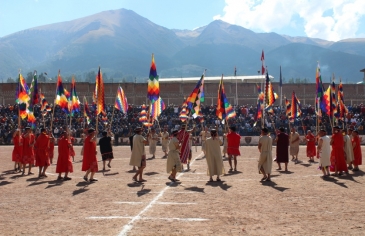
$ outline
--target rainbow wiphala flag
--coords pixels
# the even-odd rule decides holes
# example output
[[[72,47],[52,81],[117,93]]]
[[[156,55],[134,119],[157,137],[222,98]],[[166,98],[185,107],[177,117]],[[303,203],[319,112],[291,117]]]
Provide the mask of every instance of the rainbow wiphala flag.
[[[159,78],[157,74],[156,66],[154,58],[154,54],[152,54],[152,60],[150,70],[148,83],[148,87],[147,96],[151,103],[152,104],[159,99],[160,95],[159,80]]]

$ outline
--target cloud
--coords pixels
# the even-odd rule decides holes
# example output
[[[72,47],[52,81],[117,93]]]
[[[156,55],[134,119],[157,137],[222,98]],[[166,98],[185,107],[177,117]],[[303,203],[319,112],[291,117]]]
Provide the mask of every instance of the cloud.
[[[303,0],[299,1],[287,0],[225,0],[224,14],[215,16],[214,19],[219,19],[232,24],[236,24],[252,30],[256,30],[265,32],[278,31],[285,28],[294,28],[302,27],[306,35],[310,37],[336,41],[347,38],[358,37],[357,32],[360,26],[360,20],[365,14],[365,0]],[[299,16],[303,22],[303,26],[298,26],[298,22],[294,22],[294,18]]]

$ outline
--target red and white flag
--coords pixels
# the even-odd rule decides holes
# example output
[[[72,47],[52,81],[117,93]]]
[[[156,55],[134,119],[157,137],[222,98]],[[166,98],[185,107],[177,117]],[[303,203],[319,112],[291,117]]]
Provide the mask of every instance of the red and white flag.
[[[262,50],[261,60],[262,62],[262,69],[261,72],[263,76],[266,72],[265,65],[264,51]]]

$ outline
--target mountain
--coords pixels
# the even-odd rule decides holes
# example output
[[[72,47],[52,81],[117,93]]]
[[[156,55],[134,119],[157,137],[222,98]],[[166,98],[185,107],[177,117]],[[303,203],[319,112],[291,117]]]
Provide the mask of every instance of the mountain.
[[[362,74],[358,71],[364,67],[365,55],[365,39],[351,39],[335,42],[305,37],[293,37],[271,33],[257,33],[239,26],[217,20],[203,27],[191,30],[168,29],[158,25],[130,10],[122,9],[102,12],[94,15],[70,21],[36,27],[22,31],[0,38],[0,78],[16,77],[20,67],[23,74],[35,70],[42,72],[47,72],[49,76],[55,76],[60,68],[63,76],[76,75],[76,79],[93,79],[86,76],[88,72],[97,70],[99,64],[107,78],[119,81],[123,78],[130,80],[136,78],[140,81],[144,81],[148,75],[151,57],[154,52],[158,72],[161,78],[165,77],[198,76],[206,69],[209,76],[232,75],[236,65],[238,75],[255,75],[261,67],[261,50],[265,51],[266,64],[270,73],[278,79],[279,73],[279,66],[282,65],[283,74],[286,79],[293,78],[306,78],[313,82],[317,60],[322,64],[322,76],[329,77],[333,73],[354,82],[362,80]]]

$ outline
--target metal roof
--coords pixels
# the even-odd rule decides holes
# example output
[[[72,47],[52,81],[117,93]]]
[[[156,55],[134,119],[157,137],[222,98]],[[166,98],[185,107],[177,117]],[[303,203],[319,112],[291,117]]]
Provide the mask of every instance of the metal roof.
[[[264,75],[255,75],[251,76],[224,76],[223,79],[224,81],[233,80],[241,80],[241,82],[252,83],[260,83],[266,80],[266,76]],[[169,83],[170,82],[193,82],[197,81],[202,77],[182,77],[178,78],[159,78],[159,82],[163,83],[165,82]],[[218,76],[214,77],[206,77],[204,78],[204,82],[208,82],[219,81],[221,78],[221,76]],[[269,75],[271,82],[274,78],[273,76]]]

